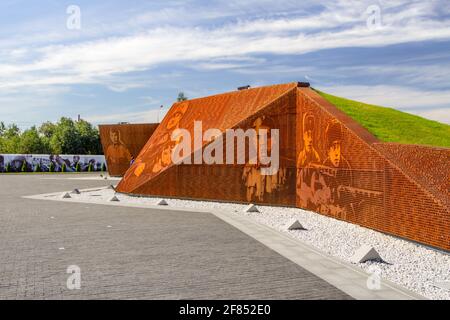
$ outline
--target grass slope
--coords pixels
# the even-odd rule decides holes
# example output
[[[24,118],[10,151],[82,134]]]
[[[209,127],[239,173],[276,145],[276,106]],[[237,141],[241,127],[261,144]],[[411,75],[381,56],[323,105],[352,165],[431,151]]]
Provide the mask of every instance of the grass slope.
[[[330,95],[320,91],[315,90],[324,98],[358,122],[381,141],[386,142],[394,142],[408,144],[415,144],[445,147],[450,147],[450,125],[444,124],[390,108],[367,104]]]

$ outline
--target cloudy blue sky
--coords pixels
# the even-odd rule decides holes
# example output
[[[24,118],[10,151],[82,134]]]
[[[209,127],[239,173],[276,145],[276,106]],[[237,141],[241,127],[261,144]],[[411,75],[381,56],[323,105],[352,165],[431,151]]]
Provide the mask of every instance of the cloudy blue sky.
[[[121,121],[148,122],[157,121],[160,105],[165,106],[159,117],[169,108],[181,90],[192,98],[228,91],[247,84],[254,86],[308,80],[315,87],[330,93],[395,108],[450,124],[450,0],[413,1],[397,0],[270,1],[262,0],[193,1],[83,0],[1,0],[0,5],[0,121],[15,122],[24,127],[65,116],[76,118],[77,114],[95,123],[105,123]],[[80,29],[67,28],[71,15],[66,12],[69,5],[77,5],[81,11]]]

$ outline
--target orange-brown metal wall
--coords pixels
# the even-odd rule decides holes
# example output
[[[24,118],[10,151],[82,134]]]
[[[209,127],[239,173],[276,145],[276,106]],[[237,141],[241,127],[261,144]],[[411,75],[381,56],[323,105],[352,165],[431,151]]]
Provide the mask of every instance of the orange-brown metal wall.
[[[294,90],[271,103],[262,111],[255,114],[241,122],[233,128],[246,130],[257,126],[261,128],[279,129],[280,139],[280,168],[277,174],[272,176],[265,176],[261,174],[262,164],[236,164],[232,165],[222,164],[195,164],[187,165],[183,164],[172,167],[156,176],[156,180],[149,184],[144,184],[132,191],[136,194],[147,194],[173,196],[184,198],[206,199],[224,201],[247,202],[295,206],[295,177],[296,173],[295,160],[295,106],[296,94]],[[225,142],[222,154],[226,154]],[[237,148],[235,148],[235,159],[237,159]]]
[[[117,124],[115,125],[100,125],[99,128],[101,141],[106,160],[107,161],[108,173],[112,176],[123,176],[130,166],[130,162],[137,157],[143,147],[157,128],[158,124]]]
[[[379,143],[367,136],[367,132],[351,119],[345,117],[334,107],[325,102],[314,92],[308,89],[299,92],[297,103],[298,111],[297,116],[298,132],[297,146],[298,150],[297,195],[297,206],[376,230],[448,250],[450,250],[450,217],[448,188],[450,167],[450,149]]]
[[[141,154],[117,187],[118,192],[146,195],[290,206],[296,206],[373,229],[440,248],[450,250],[449,172],[450,164],[450,149],[386,144],[381,143],[365,129],[309,88],[299,88],[291,85],[275,86],[237,92],[175,104],[156,133],[149,141]],[[203,120],[203,131],[215,127],[223,132],[229,128],[237,129],[260,128],[280,129],[280,169],[275,176],[265,176],[261,174],[262,165],[240,164],[228,165],[188,164],[174,165],[171,161],[171,152],[178,142],[170,142],[170,136],[175,128],[185,128],[192,133],[194,120]]]

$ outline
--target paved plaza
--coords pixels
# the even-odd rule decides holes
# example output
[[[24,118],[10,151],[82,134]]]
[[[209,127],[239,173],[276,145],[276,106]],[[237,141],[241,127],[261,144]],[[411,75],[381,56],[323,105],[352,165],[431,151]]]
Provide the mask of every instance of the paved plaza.
[[[115,206],[22,199],[23,196],[67,190],[108,186],[112,181],[69,179],[70,175],[0,175],[0,197],[2,204],[0,210],[0,299],[351,299],[350,296],[212,214]],[[65,284],[69,275],[65,272],[71,264],[81,268],[81,290],[69,290]]]

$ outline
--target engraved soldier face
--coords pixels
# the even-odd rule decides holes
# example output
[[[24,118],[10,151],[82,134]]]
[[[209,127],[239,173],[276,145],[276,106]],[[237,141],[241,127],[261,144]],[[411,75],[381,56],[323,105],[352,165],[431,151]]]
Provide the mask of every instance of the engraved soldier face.
[[[136,177],[140,177],[144,171],[146,166],[145,163],[142,163],[141,160],[138,160],[136,164],[138,164],[134,172],[134,173]]]
[[[176,111],[171,117],[168,122],[166,127],[168,130],[172,130],[176,129],[179,125],[180,122],[184,115],[187,110],[188,105],[187,103],[183,103],[179,105],[178,104]]]
[[[118,132],[114,131],[111,131],[110,134],[110,138],[113,144],[118,144],[119,140],[119,137]]]
[[[341,163],[341,157],[342,159],[341,151],[341,147],[343,139],[343,132],[341,124],[335,120],[329,124],[327,128],[326,133],[328,144],[328,158],[334,167],[338,167]]]
[[[304,145],[307,151],[310,151],[312,149],[313,143],[313,134],[312,130],[308,130],[304,132],[303,137]]]
[[[164,166],[167,166],[171,164],[171,159],[172,149],[170,145],[169,145],[164,148],[164,149],[161,156],[161,161]]]
[[[328,156],[331,162],[334,167],[339,167],[341,159],[341,143],[339,140],[335,140],[330,146],[328,152]]]
[[[309,152],[313,149],[314,130],[315,124],[314,115],[310,112],[306,112],[308,113],[304,114],[303,121],[303,137],[304,147],[308,153]]]
[[[183,116],[184,115],[180,112],[176,112],[170,119],[167,125],[167,129],[169,130],[173,129],[177,127],[180,121]]]

